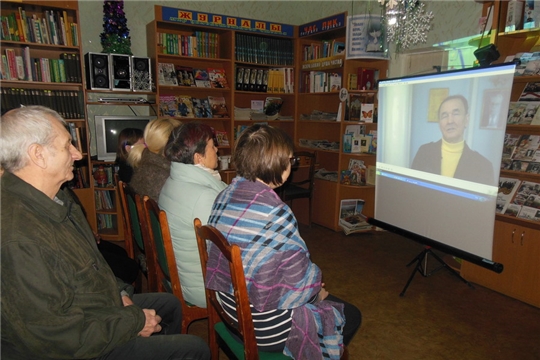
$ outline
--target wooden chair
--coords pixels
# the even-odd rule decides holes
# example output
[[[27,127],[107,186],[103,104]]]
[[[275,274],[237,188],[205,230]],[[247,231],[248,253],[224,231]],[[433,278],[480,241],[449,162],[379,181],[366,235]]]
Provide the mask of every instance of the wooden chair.
[[[150,292],[158,291],[157,286],[155,264],[151,246],[147,245],[149,241],[145,224],[140,221],[145,218],[139,214],[144,214],[144,209],[142,199],[139,194],[136,194],[130,186],[122,181],[118,181],[118,185],[123,213],[126,250],[129,256],[138,261],[142,271],[145,275],[147,280],[147,290]],[[142,290],[140,282],[137,285],[138,290]]]
[[[158,290],[161,292],[168,292],[174,294],[180,301],[182,305],[182,333],[187,334],[189,325],[196,320],[204,319],[208,317],[208,313],[206,308],[201,308],[191,304],[184,299],[174,253],[167,216],[165,211],[160,209],[156,201],[146,196],[143,197],[146,223],[149,225],[149,235],[150,241],[153,246],[157,264],[156,269],[157,274]]]
[[[293,155],[297,162],[302,158],[305,158],[309,160],[309,168],[307,174],[304,176],[298,176],[301,174],[298,168],[292,167],[295,173],[290,175],[291,180],[282,185],[278,193],[284,202],[290,202],[290,206],[292,206],[293,199],[308,198],[309,204],[309,226],[311,226],[312,216],[312,201],[314,185],[314,180],[316,156],[316,152],[302,151],[296,151]],[[295,178],[295,174],[298,178]]]
[[[264,352],[258,352],[255,334],[241,257],[240,248],[236,245],[230,245],[219,231],[213,227],[208,225],[202,226],[200,219],[195,219],[194,223],[204,279],[206,279],[206,268],[208,259],[207,240],[215,244],[229,262],[229,267],[235,296],[238,325],[224,312],[216,297],[215,290],[206,289],[207,306],[209,318],[208,322],[209,344],[212,354],[212,359],[217,360],[219,356],[219,347],[231,358],[251,360],[266,359],[291,359],[282,353]],[[244,343],[240,344],[227,329],[228,326]]]

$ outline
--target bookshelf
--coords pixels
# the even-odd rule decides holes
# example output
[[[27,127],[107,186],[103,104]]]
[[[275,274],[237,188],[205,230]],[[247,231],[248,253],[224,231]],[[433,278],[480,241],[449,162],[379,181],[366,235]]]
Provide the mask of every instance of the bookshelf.
[[[21,105],[43,105],[54,109],[68,122],[75,144],[83,155],[83,159],[75,163],[75,179],[68,184],[72,188],[82,204],[89,222],[94,229],[96,221],[94,209],[94,197],[92,191],[88,124],[85,111],[85,88],[82,73],[82,57],[81,38],[79,28],[79,9],[77,1],[1,1],[2,37],[0,43],[2,50],[2,80],[0,85],[2,100],[2,113]]]
[[[540,307],[540,241],[540,222],[502,214],[496,214],[493,248],[493,260],[504,265],[503,273],[498,274],[464,261],[461,268],[462,276],[468,280],[484,286],[535,306]],[[540,49],[539,38],[540,28],[505,32],[505,21],[509,3],[505,1],[490,1],[484,3],[484,16],[491,5],[493,8],[492,42],[496,44],[501,56],[497,62],[504,62],[507,56],[516,54],[520,52],[534,52]],[[527,83],[540,82],[540,76],[515,76],[512,90],[511,101],[517,101]],[[540,125],[508,124],[506,128],[507,134],[522,135],[540,135]],[[506,170],[501,170],[500,176],[540,184],[540,175],[524,171]]]
[[[278,82],[279,77],[284,78],[285,68],[291,79],[294,79],[294,26],[216,14],[172,8],[155,4],[155,19],[147,25],[148,56],[152,59],[156,75],[156,102],[161,116],[173,116],[182,121],[200,121],[213,127],[215,131],[227,133],[229,144],[218,144],[219,155],[230,155],[238,131],[257,122],[267,122],[280,127],[294,137],[295,94],[292,89],[294,81],[289,82],[290,88],[281,87]],[[250,109],[253,101],[264,106],[267,97],[280,97],[283,104],[279,113],[282,117],[277,121],[272,117],[261,116],[253,120],[248,113],[243,116],[234,108]],[[206,116],[198,117],[197,110],[184,112],[178,110],[179,99],[191,99],[191,103],[213,98],[217,98],[218,103],[224,103],[227,111]],[[214,86],[204,82],[204,75],[197,81],[200,70],[206,70],[210,79],[212,75],[212,69],[221,69],[226,77],[227,86]],[[159,73],[165,69],[174,69],[177,75],[176,81],[164,77],[159,81]],[[186,74],[193,74],[193,80],[188,80],[185,86],[183,80]],[[230,179],[230,173],[226,173],[225,179]]]
[[[92,157],[91,164],[92,176],[91,178],[92,190],[95,206],[93,210],[96,220],[95,225],[95,229],[103,240],[118,242],[124,241],[123,214],[120,200],[120,196],[117,190],[114,176],[116,171],[114,162],[96,160]],[[100,114],[108,114],[112,111],[133,116],[139,116],[156,115],[155,102],[156,93],[152,92],[107,90],[86,90],[86,105],[88,116],[92,116]],[[132,98],[144,98],[148,102],[108,102],[98,101],[102,97],[118,97],[127,99]],[[106,175],[106,182],[100,185],[93,175],[102,166]]]
[[[341,13],[300,26],[297,41],[297,66],[299,70],[298,83],[300,89],[297,95],[297,104],[295,142],[296,147],[317,152],[318,169],[323,169],[336,174],[323,179],[316,177],[313,204],[313,222],[337,231],[342,230],[339,226],[339,213],[341,199],[365,199],[364,216],[374,216],[374,195],[375,189],[373,185],[348,185],[340,183],[341,170],[347,170],[351,160],[362,160],[365,166],[374,166],[376,161],[374,153],[345,153],[343,147],[343,136],[348,125],[362,125],[367,133],[377,130],[377,124],[363,122],[359,119],[349,122],[346,112],[346,103],[341,104],[341,112],[337,112],[341,103],[339,91],[331,86],[336,77],[341,78],[341,87],[348,90],[349,97],[363,96],[375,102],[376,89],[357,90],[357,83],[349,80],[353,75],[361,74],[363,69],[369,69],[378,73],[379,78],[386,77],[388,66],[387,59],[346,59],[343,47],[346,42],[347,30],[347,13]],[[314,147],[313,140],[326,140],[325,148]],[[319,79],[328,85],[317,88],[313,82]],[[322,30],[321,24],[335,24],[331,29]],[[293,204],[293,209],[303,205],[299,200],[298,205]]]

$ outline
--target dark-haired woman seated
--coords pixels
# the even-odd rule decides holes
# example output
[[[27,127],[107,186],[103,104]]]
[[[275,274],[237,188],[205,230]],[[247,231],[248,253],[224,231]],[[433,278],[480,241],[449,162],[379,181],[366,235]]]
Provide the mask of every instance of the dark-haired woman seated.
[[[208,224],[217,228],[231,244],[237,244],[241,249],[243,263],[259,349],[263,351],[283,352],[296,359],[340,359],[344,345],[348,344],[361,324],[361,313],[356,307],[328,294],[324,287],[321,270],[310,259],[310,255],[305,243],[299,234],[297,221],[291,209],[279,197],[274,190],[286,181],[290,174],[293,157],[293,142],[282,130],[265,125],[254,125],[243,132],[237,142],[232,160],[239,174],[226,189],[216,197]],[[209,249],[209,260],[207,268],[207,287],[218,291],[219,298],[225,311],[235,318],[235,304],[227,261],[222,260],[218,249],[212,244]]]

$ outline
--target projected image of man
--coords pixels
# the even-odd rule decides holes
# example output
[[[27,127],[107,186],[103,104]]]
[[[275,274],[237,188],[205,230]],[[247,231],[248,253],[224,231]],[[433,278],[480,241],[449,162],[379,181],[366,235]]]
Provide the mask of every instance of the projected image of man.
[[[438,113],[439,127],[443,138],[436,142],[431,142],[421,146],[413,160],[411,167],[413,169],[455,178],[491,185],[495,185],[493,166],[490,161],[479,153],[470,149],[464,139],[465,130],[469,124],[468,101],[461,95],[453,95],[444,99],[439,107]]]

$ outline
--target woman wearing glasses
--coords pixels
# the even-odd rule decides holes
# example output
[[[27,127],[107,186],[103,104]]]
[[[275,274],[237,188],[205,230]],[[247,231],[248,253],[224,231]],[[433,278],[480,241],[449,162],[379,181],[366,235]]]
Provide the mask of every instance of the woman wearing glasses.
[[[306,359],[326,358],[339,359],[344,346],[350,342],[361,322],[361,314],[357,308],[331,295],[324,289],[321,270],[310,259],[309,251],[299,233],[296,219],[290,208],[279,197],[274,190],[286,181],[296,160],[293,156],[293,144],[288,135],[279,129],[264,125],[253,125],[242,133],[236,144],[232,159],[238,175],[226,189],[219,194],[214,203],[208,224],[217,228],[231,244],[237,244],[241,250],[258,346],[261,351],[282,352],[297,359]],[[225,311],[235,320],[235,302],[227,262],[220,260],[220,251],[210,244],[207,271],[207,287],[218,291],[219,298]]]

